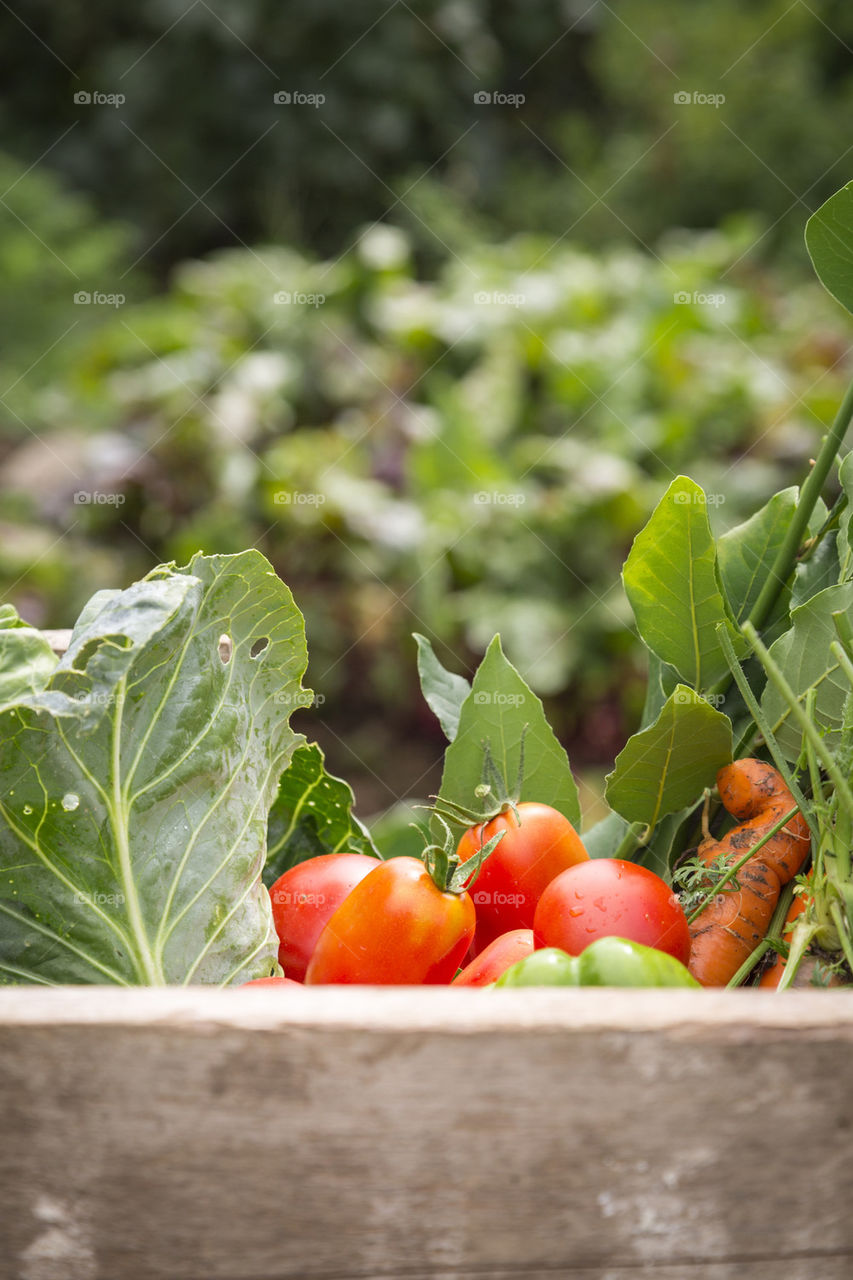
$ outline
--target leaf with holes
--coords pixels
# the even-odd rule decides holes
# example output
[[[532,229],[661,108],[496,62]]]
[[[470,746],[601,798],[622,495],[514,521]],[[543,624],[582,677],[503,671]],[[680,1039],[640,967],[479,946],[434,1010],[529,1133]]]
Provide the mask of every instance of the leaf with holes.
[[[12,605],[1,605],[0,610],[0,709],[6,704],[14,702],[19,696],[32,693],[44,687],[57,664],[57,658],[43,636],[20,619]]]
[[[238,982],[271,973],[278,953],[269,900],[263,881],[268,815],[281,775],[298,740],[288,724],[307,662],[303,622],[289,592],[259,552],[196,558],[186,568],[160,567],[122,593],[103,593],[83,611],[67,651],[49,677],[0,712],[0,982],[149,984]]]
[[[281,778],[277,795],[269,816],[267,862],[262,876],[268,888],[288,869],[313,857],[331,853],[355,853],[379,857],[367,829],[352,814],[354,799],[350,785],[326,771],[323,753],[316,743],[301,745],[294,753],[289,766]]]

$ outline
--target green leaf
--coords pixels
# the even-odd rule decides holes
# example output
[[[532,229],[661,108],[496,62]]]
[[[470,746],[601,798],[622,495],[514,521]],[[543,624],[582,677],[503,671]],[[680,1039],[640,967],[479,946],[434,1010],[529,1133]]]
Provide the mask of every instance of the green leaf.
[[[783,542],[797,505],[798,489],[794,485],[773,495],[768,502],[744,522],[727,531],[717,540],[717,553],[720,578],[729,604],[735,619],[739,622],[748,617],[760,593],[768,573]]]
[[[348,783],[326,772],[323,753],[316,743],[301,745],[294,753],[289,766],[280,779],[278,793],[269,815],[267,860],[263,875],[264,882],[269,888],[278,877],[294,865],[320,855],[348,852],[378,856],[367,829],[351,813],[354,799]]]
[[[806,245],[816,273],[825,289],[849,311],[853,313],[853,181],[831,196],[808,220],[805,229]]]
[[[611,858],[615,856],[630,825],[618,813],[610,812],[580,836],[590,858]]]
[[[2,605],[0,609],[0,709],[6,704],[15,702],[19,697],[34,693],[43,688],[57,665],[58,659],[43,636],[20,619],[12,605]]]
[[[737,650],[743,648],[742,639],[734,629],[717,579],[715,545],[708,521],[705,496],[699,485],[682,475],[673,481],[643,530],[637,535],[623,570],[624,585],[643,641],[662,661],[673,666],[684,681],[697,689],[707,689],[728,670],[715,633],[715,626],[722,621],[727,625]]]
[[[303,621],[290,593],[257,550],[231,556],[195,557],[187,568],[162,567],[88,614],[45,687],[18,700],[0,719],[0,982],[155,984],[199,982],[225,984],[267,974],[275,968],[277,947],[268,894],[262,883],[269,806],[297,739],[287,723],[307,661]],[[219,654],[222,634],[231,636],[231,656]]]
[[[658,821],[648,842],[637,850],[632,860],[654,872],[667,882],[671,884],[673,863],[685,847],[685,840],[690,838],[685,829],[686,821],[695,810],[699,801],[695,801],[683,809],[670,814]]]
[[[453,742],[457,732],[461,707],[472,686],[464,677],[446,670],[438,660],[428,639],[416,632],[414,636],[418,649],[417,661],[419,677],[424,698],[437,717],[448,741]]]
[[[509,785],[513,785],[517,776],[523,738],[525,770],[519,799],[545,803],[560,811],[577,828],[581,819],[577,789],[566,754],[547,722],[541,701],[529,688],[503,653],[499,637],[495,635],[475,675],[471,691],[462,706],[457,734],[446,750],[439,799],[468,807],[476,804],[474,792],[483,780],[484,745],[488,742],[494,760]]]
[[[674,668],[664,663],[651,650],[647,650],[648,670],[645,701],[641,717],[640,728],[645,728],[656,720],[662,707],[679,682],[677,673]]]
[[[605,799],[628,822],[640,822],[652,829],[663,816],[679,811],[695,802],[705,786],[712,786],[718,770],[732,759],[732,733],[729,719],[684,685],[679,685],[667,701],[654,724],[631,737],[616,759],[614,771],[606,779]]]
[[[831,748],[837,745],[848,686],[844,676],[830,650],[830,643],[838,638],[831,614],[843,610],[853,622],[853,583],[848,582],[826,588],[791,613],[792,627],[770,647],[769,654],[781,670],[800,704],[804,704],[808,689],[814,685],[816,691],[814,717],[818,729],[826,734],[828,744]],[[790,709],[772,684],[768,682],[761,699],[761,707],[786,759],[793,764],[799,756],[802,734]]]
[[[420,857],[423,851],[424,843],[422,832],[424,821],[424,810],[429,807],[426,801],[419,802],[406,800],[398,802],[373,819],[370,826],[371,839],[378,850],[380,858],[384,860],[400,856]],[[419,824],[420,829],[414,829],[412,823]]]
[[[840,567],[836,544],[836,533],[830,530],[822,539],[808,559],[801,562],[796,567],[790,602],[791,611],[798,608],[827,587],[836,585],[839,580]]]

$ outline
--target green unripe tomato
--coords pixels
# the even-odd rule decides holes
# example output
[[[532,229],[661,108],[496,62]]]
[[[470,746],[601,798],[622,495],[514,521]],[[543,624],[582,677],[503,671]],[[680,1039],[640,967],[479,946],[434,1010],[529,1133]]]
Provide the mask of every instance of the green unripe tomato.
[[[591,943],[576,959],[578,986],[635,987],[701,987],[681,962],[665,952],[618,937],[603,937]],[[534,952],[534,956],[542,953]]]
[[[498,987],[543,986],[578,986],[577,973],[577,959],[557,948],[541,948],[514,964],[501,975],[494,985]]]

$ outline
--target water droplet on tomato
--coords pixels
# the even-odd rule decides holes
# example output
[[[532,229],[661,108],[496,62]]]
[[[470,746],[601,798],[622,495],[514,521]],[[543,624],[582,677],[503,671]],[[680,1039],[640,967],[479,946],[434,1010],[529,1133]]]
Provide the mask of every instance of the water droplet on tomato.
[[[575,918],[583,915],[584,913],[582,908],[570,908],[569,913],[570,917]]]

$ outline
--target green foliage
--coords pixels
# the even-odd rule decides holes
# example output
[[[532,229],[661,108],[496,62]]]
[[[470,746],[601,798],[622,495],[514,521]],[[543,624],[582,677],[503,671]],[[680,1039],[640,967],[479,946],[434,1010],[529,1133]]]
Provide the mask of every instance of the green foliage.
[[[82,295],[122,295],[130,303],[140,300],[146,283],[139,270],[130,271],[131,228],[99,219],[89,200],[66,189],[48,169],[18,162],[0,153],[0,278],[3,282],[0,311],[0,458],[9,441],[32,439],[32,431],[49,425],[57,406],[49,408],[37,391],[52,381],[69,375],[88,339],[103,325],[116,325],[116,306],[75,300]]]
[[[585,739],[573,758],[611,761],[642,707],[642,663],[617,575],[631,540],[675,471],[689,471],[718,502],[710,512],[715,526],[733,525],[800,469],[835,410],[844,369],[843,316],[817,286],[792,286],[771,276],[737,278],[743,239],[720,235],[666,240],[655,257],[622,249],[598,256],[531,237],[470,250],[461,261],[450,259],[432,284],[415,278],[411,243],[399,228],[377,225],[334,265],[281,249],[225,252],[178,269],[168,294],[112,312],[77,350],[71,369],[38,392],[40,439],[27,436],[6,459],[0,480],[0,584],[30,623],[63,626],[104,583],[124,586],[160,562],[257,544],[293,588],[307,617],[313,681],[337,736],[351,743],[363,776],[385,778],[398,753],[392,743],[420,735],[420,701],[410,660],[412,631],[427,631],[453,655],[455,670],[471,670],[497,630],[512,662],[548,707],[561,740]],[[725,274],[725,296],[718,306],[692,299],[716,294]],[[307,300],[276,303],[279,292]],[[75,503],[79,491],[100,497]]]
[[[0,761],[0,982],[160,984],[201,982],[223,985],[269,973],[278,952],[268,896],[262,885],[269,809],[297,739],[288,723],[307,660],[302,619],[288,590],[256,550],[229,557],[196,557],[186,569],[162,566],[122,593],[111,593],[81,617],[61,661],[4,708]],[[31,632],[15,627],[6,634],[20,639],[20,665],[32,662]],[[230,636],[230,652],[219,649],[222,635]]]
[[[674,479],[645,527],[636,537],[623,571],[624,584],[643,641],[662,662],[669,664],[697,690],[707,690],[727,668],[717,637],[716,627],[723,623],[736,636],[726,604],[719,588],[715,546],[707,514],[707,497],[699,485],[682,475]]]
[[[717,561],[721,582],[735,620],[741,622],[747,619],[758,598],[765,580],[773,565],[795,511],[798,495],[797,487],[790,487],[774,494],[767,503],[745,521],[729,530],[718,539],[717,546]]]
[[[607,779],[606,799],[613,809],[629,822],[641,822],[651,831],[659,820],[692,804],[705,787],[713,786],[718,770],[732,759],[731,721],[691,689],[679,684],[653,724],[632,736],[616,760],[614,770]]]
[[[710,226],[737,211],[760,211],[762,249],[801,225],[804,204],[812,208],[844,180],[853,91],[847,48],[853,47],[853,14],[844,0],[824,0],[819,7],[779,0],[685,4],[677,0],[622,0],[618,7],[529,0],[522,6],[423,0],[417,6],[336,0],[293,7],[268,0],[227,0],[175,7],[162,1],[134,8],[96,0],[84,7],[29,0],[25,23],[9,16],[0,53],[5,105],[0,112],[0,145],[31,163],[41,155],[105,212],[136,224],[138,253],[161,265],[222,245],[280,238],[339,253],[359,223],[387,215],[406,222],[425,257],[439,257],[483,229],[495,236],[533,226],[590,243],[628,236],[650,245],[667,226]],[[125,95],[119,107],[77,104],[73,94],[92,90]],[[274,103],[277,90],[325,95],[319,106]],[[475,93],[524,94],[521,105],[477,104]],[[715,105],[693,99],[693,94],[723,96]]]
[[[832,614],[841,611],[853,620],[853,581],[825,588],[791,613],[791,628],[770,647],[770,656],[782,672],[798,700],[804,704],[808,689],[814,687],[816,695],[812,716],[831,747],[837,745],[848,685],[837,659],[831,654],[830,645],[838,637]],[[786,758],[792,762],[799,758],[802,733],[785,700],[772,685],[767,685],[762,698],[762,710]]]
[[[316,743],[307,743],[296,748],[288,767],[281,777],[278,793],[269,814],[267,857],[263,875],[264,882],[269,888],[281,874],[299,863],[314,857],[334,853],[377,854],[369,834],[352,813],[353,795],[348,783],[327,773],[322,751]]]
[[[452,743],[458,730],[461,708],[471,689],[470,683],[463,677],[447,670],[440,664],[428,639],[416,633],[415,638],[418,648],[418,669],[423,696],[437,717],[448,740]]]
[[[853,313],[853,245],[850,240],[849,229],[853,219],[853,181],[828,199],[809,220],[805,232],[806,243],[815,271],[827,290],[849,311]]]
[[[480,809],[474,795],[481,783],[490,781],[483,768],[486,749],[515,801],[532,800],[549,803],[578,828],[580,816],[577,788],[565,752],[546,721],[541,702],[526,685],[502,653],[500,639],[496,635],[474,677],[472,687],[461,708],[457,732],[446,751],[439,801],[483,812],[507,797],[494,794]],[[521,785],[516,794],[515,784],[520,773]]]
[[[0,707],[14,703],[21,695],[33,693],[45,685],[56,665],[57,660],[47,641],[37,630],[27,627],[17,615],[12,606],[3,604],[0,608]]]

